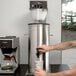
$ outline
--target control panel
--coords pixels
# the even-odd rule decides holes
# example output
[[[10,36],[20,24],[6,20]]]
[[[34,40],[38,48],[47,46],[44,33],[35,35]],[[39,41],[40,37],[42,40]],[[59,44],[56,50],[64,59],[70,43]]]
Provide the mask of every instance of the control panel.
[[[38,8],[43,9],[47,9],[47,1],[30,1],[30,9],[37,9]]]

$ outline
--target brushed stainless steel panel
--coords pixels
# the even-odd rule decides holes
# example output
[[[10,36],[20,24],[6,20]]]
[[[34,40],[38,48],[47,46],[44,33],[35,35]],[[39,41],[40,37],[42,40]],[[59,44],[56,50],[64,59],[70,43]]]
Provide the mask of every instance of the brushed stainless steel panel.
[[[31,72],[34,72],[35,64],[36,59],[37,60],[36,52],[38,52],[36,50],[37,46],[44,44],[49,45],[50,40],[49,42],[49,35],[50,37],[49,32],[50,32],[49,29],[49,25],[48,24],[38,23],[40,24],[36,23],[38,24],[35,23],[34,24],[30,24],[29,27],[29,32],[30,46],[30,59],[29,57],[30,61],[29,65],[30,63],[30,68]],[[44,57],[45,61],[44,60],[45,63],[45,67],[46,71],[49,71],[49,53],[48,51],[45,55],[45,59]],[[39,58],[42,59],[43,59],[43,54],[41,54]]]

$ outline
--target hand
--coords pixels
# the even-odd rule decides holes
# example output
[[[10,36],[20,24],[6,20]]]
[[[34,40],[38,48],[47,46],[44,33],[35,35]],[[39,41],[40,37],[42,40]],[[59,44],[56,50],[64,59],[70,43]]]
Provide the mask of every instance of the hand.
[[[37,47],[39,50],[39,52],[47,52],[49,50],[49,46],[45,45],[42,45]]]
[[[36,68],[35,71],[35,76],[48,76],[48,73],[46,71]]]
[[[63,72],[53,73],[47,73],[46,71],[36,68],[35,71],[34,75],[37,76],[64,76],[65,74]],[[71,76],[72,75],[65,75],[67,76]],[[76,75],[75,74],[75,76],[76,76]]]

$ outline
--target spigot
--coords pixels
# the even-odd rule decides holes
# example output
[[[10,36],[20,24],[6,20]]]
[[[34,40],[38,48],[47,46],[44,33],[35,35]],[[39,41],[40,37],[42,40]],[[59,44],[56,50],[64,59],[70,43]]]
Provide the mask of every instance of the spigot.
[[[39,50],[39,48],[36,48],[37,52],[36,54],[38,59],[35,61],[36,65],[35,63],[36,68],[43,69],[43,63],[42,54]]]
[[[38,59],[39,57],[41,53],[41,51],[40,53],[38,48],[36,48],[37,52],[36,55]]]

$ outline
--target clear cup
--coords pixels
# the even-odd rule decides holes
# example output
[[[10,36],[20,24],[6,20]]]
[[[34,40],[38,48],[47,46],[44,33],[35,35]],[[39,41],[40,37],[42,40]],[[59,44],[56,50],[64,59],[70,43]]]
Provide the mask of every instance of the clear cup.
[[[35,68],[43,69],[43,60],[36,60],[35,63]]]

